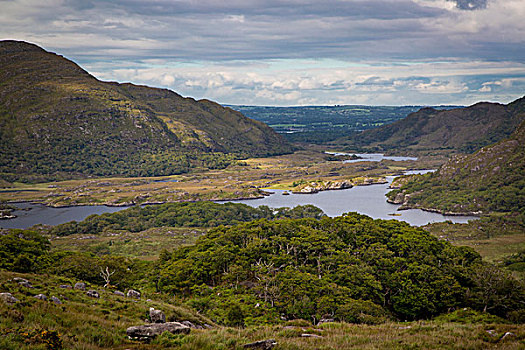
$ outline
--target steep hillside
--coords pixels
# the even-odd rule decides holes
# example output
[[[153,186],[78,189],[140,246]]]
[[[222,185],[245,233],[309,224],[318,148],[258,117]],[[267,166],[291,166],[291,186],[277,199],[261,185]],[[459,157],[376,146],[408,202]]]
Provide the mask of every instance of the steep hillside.
[[[101,82],[72,62],[58,55],[46,51],[36,45],[14,41],[1,41],[0,46],[0,144],[2,151],[0,166],[1,177],[10,180],[39,175],[49,178],[77,175],[164,175],[184,172],[194,166],[222,167],[237,156],[263,156],[291,152],[291,146],[264,124],[245,117],[240,113],[206,100],[196,101],[190,98],[184,98],[172,91],[129,84]]]
[[[450,110],[438,110],[431,108],[424,108],[395,123],[375,129],[364,131],[349,138],[342,139],[338,142],[349,148],[380,151],[396,150],[406,152],[437,150],[447,149],[462,152],[470,153],[490,144],[497,142],[510,135],[525,117],[525,96],[507,105],[483,102],[464,108],[458,108]]]
[[[447,212],[512,212],[523,213],[525,206],[525,120],[508,139],[482,149],[472,155],[456,157],[445,164],[435,173],[399,180],[406,183],[399,189],[389,193],[390,200],[399,203],[403,203],[407,207],[415,207],[432,208]]]

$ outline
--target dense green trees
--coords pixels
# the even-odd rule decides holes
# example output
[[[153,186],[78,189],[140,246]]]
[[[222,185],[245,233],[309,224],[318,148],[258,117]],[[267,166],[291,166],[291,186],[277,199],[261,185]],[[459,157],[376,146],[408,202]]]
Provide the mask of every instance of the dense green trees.
[[[158,205],[137,206],[114,213],[108,213],[90,216],[81,222],[70,222],[56,226],[50,232],[55,235],[64,236],[76,233],[87,234],[95,234],[109,230],[126,230],[132,232],[138,232],[149,228],[166,226],[175,227],[213,227],[221,225],[230,225],[265,218],[269,219],[280,218],[301,218],[306,217],[319,218],[325,214],[319,208],[309,205],[292,208],[285,208],[271,209],[266,206],[254,208],[244,204],[234,203],[228,203],[220,204],[212,202],[199,202],[169,203]]]
[[[37,270],[37,259],[49,251],[50,244],[48,240],[36,232],[28,230],[20,230],[16,229],[6,232],[0,232],[0,268],[18,272],[33,272]]]
[[[481,295],[490,294],[487,299],[495,314],[503,315],[520,307],[516,300],[524,296],[522,286],[507,275],[503,277],[507,285],[503,290],[486,288],[483,279],[478,278],[476,272],[484,269],[479,255],[470,248],[453,246],[447,242],[437,240],[423,230],[395,221],[376,220],[357,214],[349,214],[343,217],[331,218],[269,221],[264,219],[231,227],[220,227],[212,230],[192,247],[181,249],[162,261],[160,289],[186,296],[204,312],[220,318],[215,307],[224,297],[237,301],[247,316],[257,312],[256,307],[270,310],[288,319],[302,318],[314,321],[326,316],[353,322],[378,322],[388,315],[402,319],[415,319],[432,317],[453,308],[466,305],[484,309]],[[499,305],[494,301],[504,296],[509,299],[508,305]],[[241,302],[256,297],[257,302]]]

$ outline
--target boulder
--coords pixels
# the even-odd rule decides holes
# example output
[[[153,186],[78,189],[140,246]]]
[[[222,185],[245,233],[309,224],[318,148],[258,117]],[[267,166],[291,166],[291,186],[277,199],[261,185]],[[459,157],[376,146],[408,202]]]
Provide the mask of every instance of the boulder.
[[[141,293],[135,290],[134,290],[131,289],[127,291],[127,297],[138,299],[140,299]]]
[[[47,297],[43,294],[37,294],[39,295],[35,295],[35,298],[42,300],[45,300],[43,301],[47,300]]]
[[[25,281],[20,281],[17,283],[21,286],[28,288],[33,288],[33,287],[30,282],[29,283],[26,279]]]
[[[100,298],[100,296],[98,292],[94,290],[88,290],[90,291],[86,292],[87,295],[94,298]]]
[[[255,349],[268,350],[273,348],[278,343],[273,339],[267,339],[269,340],[264,340],[258,341],[251,343],[245,344],[244,343],[243,348],[248,349]]]
[[[15,277],[14,279],[13,277],[13,281],[21,283],[20,282],[30,283],[29,282],[27,279],[19,277]]]
[[[86,286],[86,284],[82,282],[79,282],[75,284],[74,288],[76,289],[85,290]]]
[[[191,328],[178,322],[168,322],[166,323],[155,323],[137,326],[129,327],[126,331],[126,333],[130,339],[145,340],[149,340],[167,331],[173,334],[188,334]]]
[[[511,332],[507,332],[498,340],[500,341],[510,338],[515,338],[516,336],[516,334]]]
[[[14,297],[11,293],[0,293],[0,299],[9,304],[13,304],[19,301],[19,300]]]
[[[160,310],[155,310],[154,308],[150,308],[149,312],[149,316],[152,323],[165,323],[166,321],[166,317],[164,313]]]
[[[120,296],[124,297],[126,295],[122,292],[117,290],[118,291],[114,291],[114,294]]]
[[[181,323],[191,328],[196,329],[204,329],[204,327],[199,325],[196,325],[189,321],[181,321]]]
[[[72,286],[68,284],[66,285],[61,285],[58,287],[65,289],[72,289]]]
[[[320,325],[324,323],[330,323],[334,322],[334,319],[332,318],[323,318],[319,320],[318,325]]]
[[[50,298],[50,302],[51,301],[57,304],[62,304],[62,303],[59,298],[55,297],[57,296],[53,296]]]

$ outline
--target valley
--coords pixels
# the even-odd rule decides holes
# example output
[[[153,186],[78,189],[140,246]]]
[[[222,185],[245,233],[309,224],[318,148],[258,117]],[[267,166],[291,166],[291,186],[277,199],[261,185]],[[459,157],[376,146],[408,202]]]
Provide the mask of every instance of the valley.
[[[53,216],[53,210],[105,208],[97,215],[0,230],[0,348],[13,349],[272,349],[390,348],[513,349],[525,345],[525,292],[524,149],[524,97],[507,104],[479,103],[466,107],[313,106],[298,107],[222,106],[214,102],[183,97],[171,90],[98,80],[74,62],[32,44],[10,40],[0,42],[0,202],[4,223],[8,223],[16,205],[27,206],[26,215]],[[138,337],[137,329],[157,330]],[[233,109],[253,114],[254,120]]]

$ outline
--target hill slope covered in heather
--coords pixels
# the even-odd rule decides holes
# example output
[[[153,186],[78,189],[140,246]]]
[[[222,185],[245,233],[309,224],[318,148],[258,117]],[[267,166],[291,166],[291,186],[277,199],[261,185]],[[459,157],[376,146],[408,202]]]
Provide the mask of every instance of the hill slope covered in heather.
[[[81,175],[101,176],[114,175],[137,176],[164,175],[186,172],[193,167],[223,167],[236,158],[248,156],[265,156],[291,152],[291,146],[265,124],[245,117],[240,113],[207,100],[197,100],[182,97],[171,90],[99,81],[70,60],[29,43],[3,40],[0,44],[0,144],[2,151],[0,166],[0,176],[9,181],[20,179],[52,179]]]

